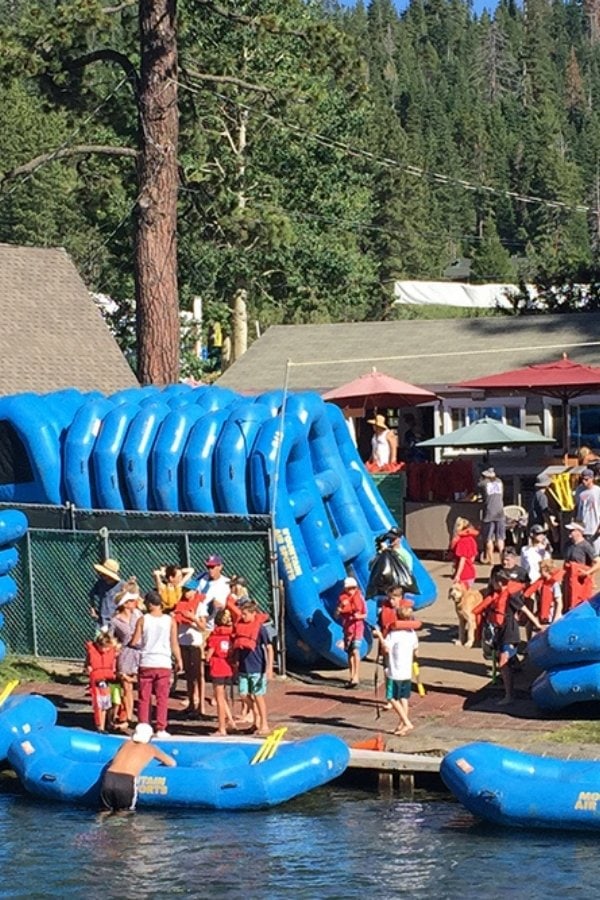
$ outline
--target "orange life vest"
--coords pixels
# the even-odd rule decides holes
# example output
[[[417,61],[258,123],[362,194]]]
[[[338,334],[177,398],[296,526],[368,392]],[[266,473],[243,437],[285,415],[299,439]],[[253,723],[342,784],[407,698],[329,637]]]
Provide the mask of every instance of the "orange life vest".
[[[538,593],[537,615],[542,624],[549,624],[552,618],[553,610],[555,605],[554,590],[554,585],[562,580],[564,573],[562,568],[551,575],[550,579],[539,578],[528,587],[523,592],[525,598],[529,598]]]
[[[254,651],[257,645],[260,629],[265,620],[265,615],[257,613],[254,619],[249,622],[244,621],[240,618],[235,627],[233,639],[233,646],[235,650],[245,650]]]
[[[91,683],[96,683],[102,681],[110,681],[116,679],[116,667],[117,651],[115,647],[109,647],[105,649],[101,649],[94,641],[90,640],[86,642],[87,663],[90,669],[89,677]]]
[[[177,624],[179,625],[190,624],[186,614],[194,615],[199,604],[205,595],[200,593],[195,593],[192,598],[184,598],[179,601],[174,608],[174,617]]]
[[[213,657],[221,659],[227,659],[231,656],[232,646],[233,626],[222,625],[215,627],[210,637],[208,646],[213,652]]]

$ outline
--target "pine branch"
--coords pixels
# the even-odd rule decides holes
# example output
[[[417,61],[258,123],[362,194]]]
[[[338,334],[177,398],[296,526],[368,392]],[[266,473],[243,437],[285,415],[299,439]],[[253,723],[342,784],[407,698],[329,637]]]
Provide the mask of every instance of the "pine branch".
[[[243,89],[260,93],[267,95],[272,94],[272,90],[266,86],[249,82],[234,76],[205,73],[190,69],[187,69],[187,74],[193,78],[202,81],[212,82],[218,84],[231,84],[239,87]]]
[[[198,4],[206,7],[217,15],[230,21],[262,29],[274,34],[280,34],[297,37],[307,41],[307,36],[305,32],[284,27],[278,24],[276,20],[273,16],[249,16],[230,10],[211,0],[197,0]]]
[[[75,71],[95,62],[99,61],[116,63],[122,68],[132,85],[135,94],[137,97],[139,84],[139,79],[137,71],[130,59],[124,54],[110,48],[104,48],[89,53],[77,58],[63,62],[64,68],[68,71]]]
[[[118,157],[136,158],[139,152],[132,148],[107,145],[76,145],[72,147],[60,148],[49,153],[39,155],[24,164],[4,173],[0,173],[0,185],[18,177],[31,175],[39,168],[48,163],[59,159],[82,155],[90,155],[97,154]]]

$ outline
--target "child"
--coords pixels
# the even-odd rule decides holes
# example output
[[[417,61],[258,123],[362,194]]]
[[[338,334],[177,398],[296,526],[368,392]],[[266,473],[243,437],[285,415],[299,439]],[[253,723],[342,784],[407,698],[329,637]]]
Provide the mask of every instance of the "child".
[[[206,660],[208,664],[209,674],[213,687],[217,713],[218,727],[215,733],[223,736],[227,734],[227,726],[235,728],[232,713],[226,697],[226,687],[232,683],[234,673],[233,662],[233,629],[231,612],[227,609],[217,611],[215,618],[215,627],[208,638]]]
[[[239,669],[239,691],[242,698],[247,696],[251,702],[255,728],[259,734],[265,735],[269,733],[265,695],[267,690],[267,682],[272,678],[273,664],[273,649],[268,631],[264,624],[264,617],[259,612],[258,606],[253,600],[241,607],[240,619],[235,628],[233,644]]]
[[[537,600],[535,611],[541,625],[548,625],[562,616],[563,602],[561,582],[564,573],[552,559],[542,560],[539,566],[540,572],[540,577],[524,590],[523,594],[526,599],[536,596]]]
[[[107,730],[107,725],[112,727],[113,719],[113,707],[118,710],[121,701],[116,692],[118,688],[116,672],[117,657],[119,645],[112,635],[105,629],[99,632],[94,639],[86,642],[86,669],[89,676],[94,722],[98,731],[103,732]]]
[[[204,716],[206,712],[206,703],[203,656],[203,649],[206,631],[207,618],[203,595],[198,593],[195,589],[188,586],[182,588],[183,594],[182,598],[174,608],[173,616],[177,625],[177,635],[185,673],[187,694],[187,712],[190,717]]]
[[[355,578],[347,577],[344,581],[344,590],[341,594],[335,612],[335,618],[341,618],[344,637],[344,644],[348,659],[350,679],[347,685],[348,688],[357,688],[359,683],[360,649],[364,633],[364,624],[367,614],[366,603]]]
[[[476,577],[475,561],[478,553],[477,537],[479,533],[466,518],[458,517],[455,523],[453,537],[450,546],[450,553],[453,557],[454,565],[452,580],[463,584],[468,588],[472,587]]]
[[[375,635],[382,641],[387,660],[386,667],[386,697],[397,715],[399,723],[393,734],[403,736],[413,730],[414,726],[409,717],[409,702],[412,686],[413,661],[418,647],[418,640],[414,628],[407,629],[403,623],[411,619],[413,605],[404,600],[396,612],[399,629],[392,626],[385,638],[381,632],[374,630]]]

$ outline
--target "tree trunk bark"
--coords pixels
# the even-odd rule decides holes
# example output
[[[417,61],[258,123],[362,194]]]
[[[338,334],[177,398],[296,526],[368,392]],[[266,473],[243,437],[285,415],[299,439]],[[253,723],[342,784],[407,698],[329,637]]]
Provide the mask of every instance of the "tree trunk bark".
[[[177,252],[178,136],[179,132],[177,82],[176,0],[139,0],[139,17],[141,60],[139,103],[138,220],[135,252],[136,296],[137,370],[141,384],[165,384],[175,382],[179,379],[179,342],[180,332],[177,275]]]

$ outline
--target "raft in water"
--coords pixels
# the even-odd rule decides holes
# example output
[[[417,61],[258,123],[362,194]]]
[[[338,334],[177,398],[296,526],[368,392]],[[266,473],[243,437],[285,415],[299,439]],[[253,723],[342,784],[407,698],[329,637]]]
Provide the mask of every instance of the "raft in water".
[[[600,762],[593,760],[567,760],[533,755],[506,747],[481,742],[461,746],[447,754],[442,761],[440,773],[445,784],[458,800],[474,815],[496,824],[527,828],[587,830],[600,830]]]

